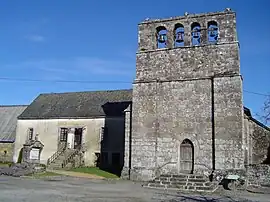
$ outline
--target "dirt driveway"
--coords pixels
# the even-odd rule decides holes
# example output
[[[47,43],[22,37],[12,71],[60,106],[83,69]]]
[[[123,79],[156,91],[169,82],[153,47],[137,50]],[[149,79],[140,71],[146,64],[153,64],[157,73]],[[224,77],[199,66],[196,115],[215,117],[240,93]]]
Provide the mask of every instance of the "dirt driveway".
[[[184,194],[173,192],[168,192],[164,190],[155,190],[143,188],[140,184],[136,184],[129,181],[115,180],[86,179],[62,176],[40,179],[18,178],[0,176],[0,202],[20,202],[24,201],[29,202],[64,202],[68,201],[85,202],[103,202],[107,201],[112,202],[150,202],[169,201],[171,202],[184,201],[249,201],[247,200],[236,200],[231,197],[225,196],[206,196],[190,194]],[[251,201],[269,201],[270,196],[264,195],[247,194],[245,197],[253,200]]]

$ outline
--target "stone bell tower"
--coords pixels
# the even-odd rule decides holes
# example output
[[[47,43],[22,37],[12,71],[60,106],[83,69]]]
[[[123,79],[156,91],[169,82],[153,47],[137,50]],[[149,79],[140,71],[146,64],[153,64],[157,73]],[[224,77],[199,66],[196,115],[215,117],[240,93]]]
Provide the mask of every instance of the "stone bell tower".
[[[136,61],[136,78],[133,85],[132,134],[130,145],[131,158],[125,161],[130,161],[129,166],[131,179],[148,180],[162,173],[194,173],[209,172],[213,170],[236,169],[242,169],[244,160],[242,147],[243,117],[242,90],[242,81],[240,73],[239,48],[236,30],[236,14],[229,9],[222,12],[195,14],[186,14],[182,16],[165,19],[147,20],[139,24],[138,42],[139,44]]]

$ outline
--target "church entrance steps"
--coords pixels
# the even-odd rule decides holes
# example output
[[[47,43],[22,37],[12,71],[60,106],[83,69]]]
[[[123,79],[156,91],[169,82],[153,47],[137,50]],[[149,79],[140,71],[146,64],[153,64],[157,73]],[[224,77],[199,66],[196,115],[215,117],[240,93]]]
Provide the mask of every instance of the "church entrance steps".
[[[218,187],[216,183],[212,182],[210,182],[207,178],[202,175],[181,174],[177,175],[172,175],[164,174],[147,183],[144,187],[151,188],[167,189],[178,190],[187,191],[208,192],[214,192]]]

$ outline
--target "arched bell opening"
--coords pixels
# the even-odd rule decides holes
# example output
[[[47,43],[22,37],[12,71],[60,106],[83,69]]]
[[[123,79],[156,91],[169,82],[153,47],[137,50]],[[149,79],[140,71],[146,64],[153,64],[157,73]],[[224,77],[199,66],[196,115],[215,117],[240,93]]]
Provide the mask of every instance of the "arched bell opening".
[[[218,40],[218,26],[217,22],[213,21],[211,21],[209,22],[208,23],[207,29],[208,33],[208,42],[211,43],[216,43]]]
[[[201,43],[201,27],[199,23],[195,22],[193,24],[192,22],[191,28],[192,34],[191,32],[192,45],[200,45]]]
[[[191,174],[194,172],[194,148],[193,144],[189,139],[185,139],[180,145],[180,165],[179,163],[180,169],[180,173],[184,173]]]
[[[174,47],[183,47],[184,45],[184,26],[181,24],[179,23],[175,25],[174,32]]]
[[[167,39],[168,41],[167,34],[167,29],[163,26],[161,26],[157,28],[156,31],[157,49],[158,47],[158,49],[161,48],[167,48]]]

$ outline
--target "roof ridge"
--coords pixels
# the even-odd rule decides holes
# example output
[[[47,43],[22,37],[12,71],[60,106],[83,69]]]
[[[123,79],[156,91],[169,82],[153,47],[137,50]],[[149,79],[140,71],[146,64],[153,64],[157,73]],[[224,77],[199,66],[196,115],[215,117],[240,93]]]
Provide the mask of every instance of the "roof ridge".
[[[44,93],[39,94],[41,95],[46,95],[59,94],[63,94],[78,93],[87,93],[94,92],[92,93],[103,92],[108,92],[123,91],[132,91],[133,89],[131,88],[129,89],[120,89],[112,90],[114,89],[110,90],[102,90],[86,91],[78,91],[62,92],[58,92]]]

